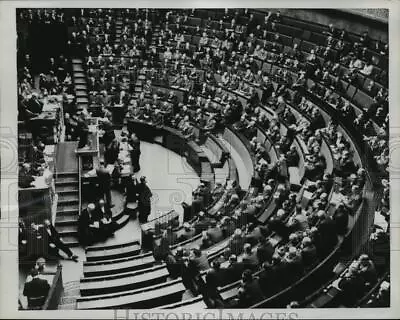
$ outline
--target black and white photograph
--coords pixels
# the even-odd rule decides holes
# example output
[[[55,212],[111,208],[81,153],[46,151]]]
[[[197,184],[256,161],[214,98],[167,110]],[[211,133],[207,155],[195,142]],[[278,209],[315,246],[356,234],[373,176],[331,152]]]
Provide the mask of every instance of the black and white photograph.
[[[61,5],[20,1],[9,18],[14,29],[2,30],[14,42],[15,50],[9,47],[13,73],[4,73],[1,80],[7,82],[14,100],[0,107],[16,125],[1,121],[2,179],[12,183],[1,195],[2,239],[10,241],[0,251],[16,253],[13,261],[15,274],[1,291],[15,286],[16,295],[1,295],[0,303],[17,305],[16,315],[23,317],[33,311],[36,318],[51,309],[61,318],[82,310],[108,310],[115,319],[149,319],[134,310],[145,309],[158,310],[173,320],[197,313],[199,319],[222,319],[243,318],[242,309],[264,319],[297,319],[312,311],[330,310],[331,317],[344,310],[367,319],[372,313],[376,319],[396,306],[394,254],[400,249],[394,244],[392,231],[400,224],[391,214],[392,187],[396,178],[395,149],[396,133],[392,110],[397,107],[391,91],[399,95],[392,78],[399,68],[390,61],[400,46],[389,41],[390,17],[389,7],[361,7],[363,3],[354,3],[354,8],[308,7],[299,2],[296,7],[269,7],[267,2],[261,7],[206,7],[183,3],[136,8],[134,3],[81,6],[75,2]],[[269,311],[283,308],[283,317]],[[3,156],[3,152],[14,152],[13,159]]]

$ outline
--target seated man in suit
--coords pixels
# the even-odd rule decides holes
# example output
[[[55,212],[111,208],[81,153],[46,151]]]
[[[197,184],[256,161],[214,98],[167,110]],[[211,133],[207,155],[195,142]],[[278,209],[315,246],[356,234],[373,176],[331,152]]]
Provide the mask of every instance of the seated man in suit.
[[[242,305],[248,305],[247,302],[251,304],[253,304],[264,299],[264,295],[262,291],[259,283],[259,279],[252,276],[252,272],[249,270],[245,270],[242,275],[242,279],[241,288],[243,290],[242,294],[240,298],[241,302],[239,303]]]
[[[247,227],[247,230],[245,238],[247,243],[249,243],[252,245],[253,245],[257,244],[260,240],[266,236],[268,232],[268,228],[264,226],[258,226],[253,223],[249,223]]]
[[[231,283],[236,281],[239,280],[245,268],[244,264],[242,262],[238,262],[237,257],[236,255],[232,254],[229,258],[229,264],[227,268],[226,269],[226,283]]]
[[[47,240],[49,247],[49,251],[56,251],[56,255],[60,256],[59,255],[58,251],[61,250],[66,253],[69,258],[76,262],[78,262],[78,256],[73,254],[73,253],[65,244],[61,239],[59,234],[55,228],[51,223],[49,219],[45,219],[44,221],[43,232],[44,236],[43,238]]]
[[[317,252],[316,248],[312,241],[310,237],[305,237],[302,239],[301,248],[301,253],[302,259],[306,268],[312,266],[318,261]]]
[[[106,237],[113,235],[115,230],[116,224],[112,219],[112,212],[110,208],[106,206],[104,199],[100,199],[98,203],[96,216],[99,218],[100,222],[100,232]]]
[[[167,238],[170,245],[173,245],[177,243],[177,235],[175,231],[174,231],[172,226],[168,226],[166,230],[163,233],[163,237]]]
[[[187,240],[191,238],[195,235],[195,229],[189,224],[191,223],[185,222],[183,225],[183,229],[178,235],[178,242],[181,242]]]
[[[18,182],[18,186],[21,188],[26,188],[33,187],[33,184],[32,184],[35,180],[33,177],[31,169],[31,165],[28,163],[24,163],[19,169]]]
[[[208,229],[209,224],[210,226],[211,219],[206,216],[204,212],[205,211],[200,211],[198,215],[198,219],[197,220],[193,225],[193,226],[195,229],[196,234],[198,234]]]
[[[189,257],[189,266],[198,272],[205,271],[203,270],[208,270],[210,267],[208,260],[207,254],[203,253],[198,247],[192,249],[191,254]]]
[[[256,252],[258,261],[261,263],[267,262],[271,262],[272,261],[272,257],[274,253],[274,247],[271,242],[264,237],[263,237],[259,239],[259,243],[257,247],[257,251]]]
[[[28,309],[40,309],[45,302],[50,288],[50,286],[47,280],[39,278],[39,273],[37,269],[32,269],[31,274],[32,280],[25,283],[23,293],[24,296],[27,296],[28,302]]]
[[[92,244],[97,237],[99,233],[100,227],[100,223],[99,219],[95,219],[97,215],[95,211],[96,208],[94,203],[89,203],[86,209],[82,210],[78,220],[78,235],[80,243],[84,246]]]
[[[259,263],[256,252],[253,252],[252,249],[251,245],[248,243],[247,242],[244,246],[244,250],[243,248],[244,253],[242,261],[245,266],[246,269],[250,269],[252,270],[256,269]]]
[[[217,243],[223,240],[224,237],[223,234],[222,230],[219,224],[214,220],[212,221],[211,221],[210,225],[207,231],[207,233],[212,243]]]
[[[242,234],[242,230],[238,228],[235,231],[233,236],[229,243],[229,246],[233,254],[238,255],[242,253],[245,239],[244,238]]]
[[[206,278],[206,286],[203,295],[206,300],[207,306],[215,308],[219,306],[223,307],[223,303],[220,299],[218,292],[218,287],[223,287],[226,283],[224,275],[225,275],[225,269],[221,269],[219,261],[213,261],[211,264],[211,269],[207,271]]]

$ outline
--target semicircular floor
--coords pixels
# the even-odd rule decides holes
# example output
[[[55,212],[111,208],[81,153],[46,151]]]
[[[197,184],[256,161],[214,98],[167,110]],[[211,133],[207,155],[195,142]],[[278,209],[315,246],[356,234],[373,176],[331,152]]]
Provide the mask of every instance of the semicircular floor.
[[[137,177],[146,176],[150,188],[153,194],[152,205],[152,210],[149,219],[155,218],[158,215],[173,210],[183,214],[182,202],[184,201],[190,205],[192,201],[192,191],[200,184],[200,179],[192,167],[188,163],[185,158],[165,148],[158,144],[154,144],[146,142],[141,142],[141,154],[140,163],[141,169],[136,175]]]

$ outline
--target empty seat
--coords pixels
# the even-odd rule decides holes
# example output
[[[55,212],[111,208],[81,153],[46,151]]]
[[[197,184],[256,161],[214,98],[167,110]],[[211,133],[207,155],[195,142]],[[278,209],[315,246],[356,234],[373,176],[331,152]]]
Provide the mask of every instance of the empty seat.
[[[111,246],[113,247],[100,247],[102,246],[96,247],[88,248],[86,253],[86,257],[87,261],[93,261],[110,260],[124,257],[133,256],[139,254],[141,249],[140,245],[137,240],[133,242],[129,243],[117,247]]]
[[[134,257],[114,260],[111,260],[106,263],[99,264],[99,262],[95,263],[84,263],[83,268],[83,273],[85,277],[91,277],[108,275],[125,272],[133,271],[143,269],[150,267],[155,263],[155,259],[151,253],[147,253],[149,254],[138,255]]]
[[[186,290],[180,278],[176,279],[176,280],[161,284],[156,285],[142,289],[127,291],[122,293],[101,295],[86,298],[77,298],[77,309],[94,309],[117,308],[154,308],[165,304],[177,302],[181,300],[183,292]]]
[[[82,296],[86,296],[100,294],[120,292],[121,291],[142,288],[153,285],[158,283],[165,282],[169,274],[165,264],[164,264],[146,269],[125,273],[94,277],[85,278],[81,279],[80,288],[80,292]]]

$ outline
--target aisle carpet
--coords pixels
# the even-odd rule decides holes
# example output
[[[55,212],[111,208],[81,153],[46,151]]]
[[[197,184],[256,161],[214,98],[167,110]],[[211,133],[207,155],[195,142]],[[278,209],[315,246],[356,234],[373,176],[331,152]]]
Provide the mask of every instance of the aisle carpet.
[[[58,173],[63,172],[78,172],[78,160],[75,151],[77,149],[78,141],[69,141],[67,142],[63,142],[59,143],[57,147],[56,162],[56,169]]]

